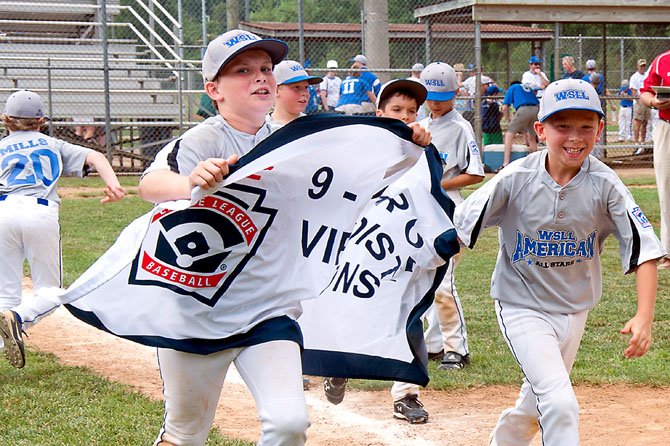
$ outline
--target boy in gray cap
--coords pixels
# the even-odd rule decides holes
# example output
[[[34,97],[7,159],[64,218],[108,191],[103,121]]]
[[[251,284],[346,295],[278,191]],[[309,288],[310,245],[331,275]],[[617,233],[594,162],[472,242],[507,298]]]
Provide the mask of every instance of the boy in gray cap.
[[[43,317],[46,312],[38,312],[35,319],[22,312],[22,281],[24,260],[28,261],[35,291],[48,287],[60,287],[62,280],[61,240],[59,220],[60,199],[57,190],[57,181],[64,175],[86,176],[91,170],[96,170],[106,185],[101,203],[117,202],[123,198],[126,192],[119,182],[110,164],[103,154],[94,150],[51,137],[39,132],[46,121],[44,101],[38,94],[26,89],[12,93],[7,99],[2,120],[9,133],[0,143],[0,310],[5,310],[0,317],[0,336],[4,338],[15,332],[18,340],[11,339],[6,345],[5,354],[11,364],[19,368],[24,366],[26,360],[20,331],[37,322],[37,316]],[[28,302],[40,300],[36,297]],[[0,349],[4,345],[0,339]]]

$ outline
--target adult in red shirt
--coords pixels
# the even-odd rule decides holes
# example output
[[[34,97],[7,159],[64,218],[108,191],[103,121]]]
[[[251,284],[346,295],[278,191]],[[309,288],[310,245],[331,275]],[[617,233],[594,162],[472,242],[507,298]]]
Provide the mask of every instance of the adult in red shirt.
[[[648,74],[644,81],[644,85],[641,90],[640,102],[648,106],[659,110],[659,120],[654,129],[652,137],[654,146],[653,156],[661,213],[661,241],[666,253],[665,257],[659,260],[658,269],[670,269],[670,94],[657,93],[652,86],[665,86],[670,87],[670,50],[656,56],[650,66]]]

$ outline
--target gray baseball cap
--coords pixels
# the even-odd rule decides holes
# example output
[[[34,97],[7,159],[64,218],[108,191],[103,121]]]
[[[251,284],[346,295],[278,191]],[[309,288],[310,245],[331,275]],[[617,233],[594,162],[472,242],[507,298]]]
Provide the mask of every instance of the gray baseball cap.
[[[251,32],[235,29],[220,35],[209,43],[202,61],[202,73],[205,81],[212,81],[226,64],[234,57],[243,51],[256,48],[266,51],[269,55],[274,66],[285,58],[288,53],[288,47],[286,43],[277,39],[272,39],[262,38]]]
[[[36,119],[45,117],[45,107],[42,99],[38,94],[28,90],[21,90],[11,94],[8,98],[5,104],[4,113],[7,116],[19,118],[31,118]]]
[[[298,62],[291,60],[284,60],[276,65],[273,71],[277,85],[282,85],[294,83],[307,80],[310,85],[321,83],[324,78],[309,75],[306,71]]]
[[[538,117],[539,122],[544,122],[547,118],[556,113],[566,110],[587,110],[595,112],[602,117],[605,117],[602,109],[600,100],[596,91],[591,84],[581,79],[561,79],[550,84],[545,90],[540,102]]]
[[[454,70],[449,64],[441,62],[433,62],[426,67],[422,72],[420,76],[421,81],[428,91],[426,100],[443,101],[447,101],[453,99],[458,89],[458,80]]]

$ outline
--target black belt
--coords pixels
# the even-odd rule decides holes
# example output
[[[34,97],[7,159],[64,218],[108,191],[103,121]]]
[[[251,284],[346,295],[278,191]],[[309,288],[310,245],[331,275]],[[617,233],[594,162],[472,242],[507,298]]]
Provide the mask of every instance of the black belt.
[[[47,206],[49,205],[49,201],[47,199],[39,198],[35,198],[36,202],[41,205]],[[0,194],[0,201],[4,201],[6,200],[8,196]],[[26,198],[33,198],[35,197],[27,197],[26,195]]]
[[[514,107],[518,110],[520,108],[528,106],[538,106],[538,104],[523,104],[525,105],[521,105],[517,107]]]

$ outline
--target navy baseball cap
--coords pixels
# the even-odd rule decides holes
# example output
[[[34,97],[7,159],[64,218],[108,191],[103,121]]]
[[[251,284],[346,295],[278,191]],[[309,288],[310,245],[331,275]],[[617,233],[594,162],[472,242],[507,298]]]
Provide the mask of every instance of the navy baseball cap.
[[[376,101],[376,107],[379,108],[380,103],[386,98],[390,96],[394,93],[400,90],[405,90],[411,92],[419,107],[424,103],[427,95],[427,89],[421,81],[409,79],[396,79],[385,83],[381,88]]]
[[[598,94],[591,84],[581,79],[572,79],[568,78],[559,80],[552,83],[546,88],[540,102],[538,117],[539,122],[543,122],[552,115],[561,111],[570,110],[586,110],[595,112],[602,117],[605,117]]]
[[[42,99],[38,94],[28,90],[21,90],[13,93],[9,96],[5,104],[4,110],[4,114],[9,117],[34,119],[45,118],[45,107]]]
[[[202,61],[202,73],[205,81],[211,81],[215,79],[217,75],[225,65],[237,55],[243,51],[256,48],[266,51],[269,55],[274,66],[285,58],[288,53],[288,47],[286,43],[277,39],[264,39],[250,32],[238,29],[234,29],[218,36],[217,38],[211,41],[208,45]]]
[[[430,64],[421,72],[420,79],[428,91],[426,99],[437,101],[447,101],[454,98],[458,89],[458,80],[455,71],[449,64],[441,62],[435,62]]]
[[[528,61],[529,64],[538,63],[542,63],[542,60],[537,56],[534,55],[530,57]]]

